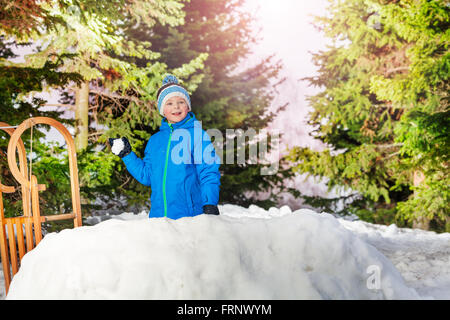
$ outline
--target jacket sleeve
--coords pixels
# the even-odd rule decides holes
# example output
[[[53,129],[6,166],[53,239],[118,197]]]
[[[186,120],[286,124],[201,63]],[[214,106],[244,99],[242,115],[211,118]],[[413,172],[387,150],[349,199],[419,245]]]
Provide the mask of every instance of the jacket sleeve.
[[[138,181],[142,184],[146,186],[151,186],[151,177],[152,171],[150,159],[151,155],[150,152],[151,138],[147,143],[145,150],[143,159],[138,158],[136,154],[132,151],[131,153],[126,156],[122,158],[125,164],[127,169],[132,176]]]
[[[202,139],[194,140],[194,162],[196,166],[197,175],[199,179],[202,198],[202,205],[217,205],[219,200],[220,173],[219,169],[220,165],[220,158],[217,156],[213,145],[208,134],[202,129]]]

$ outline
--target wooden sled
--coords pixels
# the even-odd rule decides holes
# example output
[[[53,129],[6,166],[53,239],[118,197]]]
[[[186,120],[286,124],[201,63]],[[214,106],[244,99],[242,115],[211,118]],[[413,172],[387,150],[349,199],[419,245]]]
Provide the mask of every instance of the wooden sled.
[[[82,226],[82,219],[75,144],[69,132],[60,122],[48,117],[34,117],[26,120],[15,129],[4,122],[0,122],[0,127],[11,136],[8,146],[7,155],[9,168],[13,176],[21,185],[23,209],[23,216],[8,218],[4,218],[3,193],[12,193],[16,191],[15,187],[0,184],[0,251],[5,282],[6,295],[13,277],[19,270],[20,262],[25,254],[38,245],[42,238],[41,223],[51,221],[73,219],[74,227]],[[39,191],[46,191],[46,185],[37,183],[37,177],[28,172],[25,149],[21,136],[24,131],[38,124],[46,124],[55,128],[63,135],[68,147],[69,164],[73,212],[69,214],[52,215],[46,216],[40,214],[39,203]],[[16,150],[19,156],[19,169],[17,163]]]

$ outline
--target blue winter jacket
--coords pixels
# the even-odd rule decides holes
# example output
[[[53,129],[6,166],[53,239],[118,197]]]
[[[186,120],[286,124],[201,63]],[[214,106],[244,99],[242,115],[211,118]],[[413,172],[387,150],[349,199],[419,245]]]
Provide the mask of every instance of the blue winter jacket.
[[[143,160],[138,158],[133,151],[122,159],[131,175],[141,183],[151,187],[151,206],[149,217],[165,217],[176,219],[183,217],[194,216],[203,213],[203,206],[208,204],[217,206],[219,198],[220,174],[219,170],[220,160],[216,154],[209,136],[201,127],[201,122],[197,121],[193,113],[189,112],[183,120],[177,123],[169,124],[165,117],[162,121],[159,131],[151,136],[146,146]]]

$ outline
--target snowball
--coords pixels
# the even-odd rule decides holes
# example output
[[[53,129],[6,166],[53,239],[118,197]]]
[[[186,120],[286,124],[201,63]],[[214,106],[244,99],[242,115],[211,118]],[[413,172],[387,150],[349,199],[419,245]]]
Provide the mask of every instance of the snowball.
[[[124,148],[124,141],[123,143],[122,139],[115,139],[111,148],[112,152],[116,155],[118,155]]]

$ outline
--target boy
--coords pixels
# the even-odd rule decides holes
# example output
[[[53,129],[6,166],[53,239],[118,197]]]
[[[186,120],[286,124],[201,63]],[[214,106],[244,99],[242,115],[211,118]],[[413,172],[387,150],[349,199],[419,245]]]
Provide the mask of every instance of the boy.
[[[128,171],[137,181],[152,188],[150,217],[166,217],[174,219],[202,214],[219,214],[217,206],[219,198],[220,175],[219,168],[220,164],[210,139],[191,110],[190,98],[188,92],[179,84],[176,77],[170,75],[165,77],[162,87],[158,90],[157,97],[158,110],[163,117],[159,131],[151,136],[146,146],[143,160],[138,158],[132,150],[127,138],[109,139],[112,152],[122,158]],[[183,151],[181,162],[179,150]],[[181,142],[177,142],[181,136]]]

